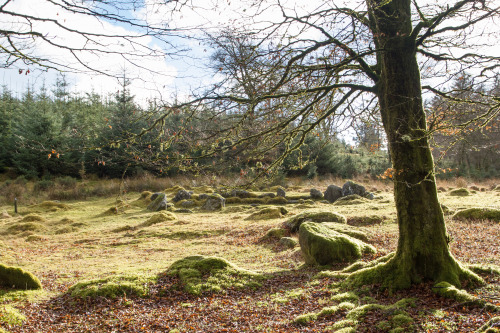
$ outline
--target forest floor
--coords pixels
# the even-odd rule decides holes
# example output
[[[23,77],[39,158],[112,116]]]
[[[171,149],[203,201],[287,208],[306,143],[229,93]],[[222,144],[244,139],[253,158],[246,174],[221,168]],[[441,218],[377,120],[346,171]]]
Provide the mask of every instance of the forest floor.
[[[283,222],[304,211],[335,212],[345,215],[349,225],[368,234],[368,242],[377,249],[377,253],[363,257],[363,261],[373,260],[394,251],[397,243],[398,232],[392,192],[386,189],[367,188],[373,191],[378,190],[376,199],[351,205],[338,205],[309,200],[285,205],[287,213],[280,217],[260,220],[247,218],[267,205],[228,204],[222,212],[204,212],[194,208],[192,213],[175,213],[175,219],[154,224],[146,223],[155,213],[146,210],[147,200],[140,199],[140,193],[129,193],[121,199],[117,215],[111,211],[118,206],[116,197],[61,202],[59,206],[43,203],[20,208],[18,215],[13,214],[12,207],[0,207],[12,216],[0,219],[0,264],[20,267],[37,275],[43,286],[43,291],[16,291],[0,288],[0,331],[19,332],[318,332],[326,331],[361,332],[474,332],[496,314],[479,307],[441,297],[432,292],[432,284],[425,282],[410,289],[397,292],[382,291],[375,285],[348,291],[339,287],[339,280],[318,272],[339,270],[347,266],[319,267],[305,266],[300,247],[286,248],[275,239],[264,239],[268,230],[282,226]],[[218,291],[204,291],[196,295],[184,291],[178,276],[165,273],[174,261],[193,255],[214,256],[223,258],[238,267],[259,274],[259,287],[227,286]],[[500,223],[491,220],[457,221],[446,215],[447,226],[451,241],[450,246],[453,256],[465,264],[500,265]],[[474,207],[500,208],[500,192],[482,188],[465,197],[452,196],[447,188],[439,194],[442,203],[453,211]],[[112,297],[98,296],[78,297],[67,290],[76,283],[96,279],[91,287],[97,290],[111,281],[133,281],[146,291],[141,297],[129,291]],[[493,304],[500,305],[500,276],[482,275],[489,285],[476,289],[463,286],[468,292]],[[308,195],[310,187],[296,186],[287,190],[287,195]],[[301,321],[299,315],[314,314]],[[167,194],[170,200],[174,192]]]

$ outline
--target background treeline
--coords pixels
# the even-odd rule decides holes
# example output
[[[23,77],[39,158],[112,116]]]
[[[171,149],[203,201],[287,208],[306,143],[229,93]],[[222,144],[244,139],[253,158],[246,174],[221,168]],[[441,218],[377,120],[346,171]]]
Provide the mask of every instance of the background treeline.
[[[207,109],[205,117],[194,118],[188,109],[173,112],[166,122],[149,130],[161,110],[152,101],[145,107],[136,103],[129,89],[129,83],[124,76],[120,88],[115,94],[102,96],[94,92],[79,94],[70,93],[65,79],[61,75],[52,87],[43,87],[38,91],[27,89],[21,96],[15,96],[7,87],[3,87],[0,102],[0,171],[8,174],[12,178],[21,177],[26,179],[49,180],[56,177],[84,178],[91,175],[110,178],[119,178],[123,176],[139,176],[150,172],[158,176],[171,176],[183,173],[204,172],[208,174],[228,175],[235,174],[252,176],[267,166],[282,147],[257,158],[247,152],[253,148],[244,146],[240,149],[206,157],[202,148],[197,149],[197,142],[216,134],[222,124],[211,121],[213,111]],[[480,104],[468,103],[451,103],[442,98],[436,98],[428,104],[430,126],[433,131],[434,151],[441,177],[453,176],[496,177],[500,175],[500,123],[497,117],[486,126],[479,127],[475,117],[482,112]],[[389,154],[384,148],[384,138],[379,124],[365,120],[355,123],[357,132],[350,145],[335,135],[322,135],[318,132],[308,136],[302,148],[288,155],[277,172],[279,179],[288,176],[303,176],[309,178],[326,175],[343,178],[351,178],[359,175],[375,177],[382,174],[390,167]],[[456,81],[451,94],[462,97],[466,93],[470,100],[480,101],[482,92],[468,89],[472,79],[468,76]],[[199,159],[182,161],[188,152],[192,156],[199,155]],[[176,140],[181,136],[192,136],[192,140]],[[141,134],[137,139],[129,140],[131,134]],[[335,132],[334,128],[321,128],[325,132]],[[467,127],[456,127],[469,121]],[[500,92],[500,83],[494,89]]]

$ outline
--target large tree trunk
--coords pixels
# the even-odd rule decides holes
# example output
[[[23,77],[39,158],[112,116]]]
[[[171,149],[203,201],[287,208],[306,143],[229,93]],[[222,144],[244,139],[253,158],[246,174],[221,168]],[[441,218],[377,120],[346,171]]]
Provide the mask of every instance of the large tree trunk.
[[[437,195],[434,173],[434,164],[427,136],[425,115],[423,107],[419,68],[417,63],[415,42],[410,38],[411,30],[410,0],[393,0],[388,2],[380,0],[367,0],[371,13],[371,21],[375,24],[377,31],[373,31],[377,45],[382,51],[378,53],[380,80],[378,84],[378,95],[382,119],[389,144],[394,172],[394,192],[399,228],[399,239],[396,254],[387,264],[384,275],[383,284],[396,288],[404,288],[423,280],[446,281],[458,286],[462,278],[469,276],[469,272],[461,267],[450,253],[443,213]],[[386,3],[378,7],[378,3]]]

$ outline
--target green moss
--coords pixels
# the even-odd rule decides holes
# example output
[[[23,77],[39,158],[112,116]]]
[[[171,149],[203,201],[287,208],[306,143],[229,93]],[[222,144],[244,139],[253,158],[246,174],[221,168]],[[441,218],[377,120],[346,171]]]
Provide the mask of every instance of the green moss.
[[[139,196],[138,200],[143,200],[148,199],[148,201],[151,197],[153,193],[150,191],[143,191],[142,193],[141,191],[140,198]]]
[[[52,211],[61,210],[66,210],[70,208],[68,205],[59,202],[53,201],[45,201],[38,205],[37,206],[39,207],[48,210]]]
[[[490,208],[470,208],[468,209],[460,210],[455,213],[452,218],[455,220],[491,220],[496,222],[500,222],[500,209]]]
[[[334,331],[334,333],[356,333],[356,329],[352,327],[346,327],[342,328],[338,330]]]
[[[486,323],[478,329],[477,333],[493,333],[500,332],[500,329],[496,327],[500,327],[500,317],[497,316],[492,318]]]
[[[458,188],[460,189],[455,189],[450,191],[449,194],[451,196],[469,196],[470,194],[469,190],[465,188]]]
[[[172,221],[177,219],[177,217],[174,213],[165,211],[160,212],[153,215],[147,220],[140,225],[142,227],[147,227],[156,224],[168,221]]]
[[[294,318],[293,322],[296,324],[301,325],[306,325],[311,322],[317,319],[317,314],[315,313],[306,313],[308,314],[303,314],[298,316]]]
[[[443,281],[435,285],[432,289],[434,292],[443,297],[452,299],[456,300],[460,302],[471,302],[477,299],[468,293],[464,290],[457,289],[456,287],[447,282]]]
[[[293,232],[298,231],[301,224],[306,221],[319,223],[324,222],[332,222],[346,224],[347,220],[343,215],[332,212],[303,212],[291,218],[285,222],[285,226]]]
[[[263,279],[262,275],[242,269],[221,258],[200,256],[191,256],[174,262],[166,272],[169,275],[178,276],[185,290],[192,294],[198,295],[205,291],[218,292],[231,287],[241,288],[246,287],[256,287],[260,286],[259,280]]]
[[[368,241],[368,235],[364,232],[354,227],[337,223],[333,223],[325,222],[326,223],[322,223],[322,225],[330,229],[340,233],[345,234],[349,236],[360,240],[366,242]]]
[[[287,234],[287,230],[282,228],[273,228],[269,230],[268,230],[266,234],[263,238],[264,239],[271,239],[269,238],[279,239],[283,237]]]
[[[363,254],[376,252],[374,247],[359,240],[332,230],[322,224],[306,222],[301,224],[299,231],[299,240],[304,258],[307,264],[312,264],[325,265],[340,262],[347,262],[361,258]]]
[[[237,197],[227,197],[225,203],[228,204],[239,204],[243,202],[243,200],[241,198]]]
[[[493,275],[500,276],[500,267],[495,265],[485,265],[475,264],[473,265],[468,265],[467,267],[472,271],[475,273],[489,275]]]
[[[35,214],[32,213],[25,216],[21,219],[21,222],[45,222],[45,220],[42,216]]]
[[[267,198],[267,200],[266,200],[268,204],[283,205],[287,204],[288,202],[288,200],[284,197],[277,196],[273,198]]]
[[[17,267],[13,267],[7,266],[0,264],[0,286],[16,289],[42,289],[42,286],[39,280],[33,274],[22,269]]]
[[[357,321],[353,320],[345,319],[347,320],[342,320],[335,322],[335,324],[330,327],[331,329],[336,330],[344,328],[355,328],[358,323]]]
[[[281,207],[267,207],[265,208],[260,210],[254,213],[253,213],[244,220],[257,220],[274,219],[284,217],[282,216],[288,213],[288,212],[285,208]]]
[[[155,281],[155,278],[147,276],[112,276],[106,278],[80,282],[72,286],[68,289],[68,293],[73,297],[78,298],[87,298],[102,297],[113,298],[133,295],[143,297],[148,295],[149,291],[149,285]]]
[[[30,232],[43,232],[47,230],[47,228],[43,225],[39,223],[33,222],[26,222],[24,223],[16,223],[12,225],[7,228],[7,234],[18,234],[20,233],[29,231]]]
[[[392,326],[389,321],[385,320],[378,322],[376,326],[377,329],[383,331],[387,331],[391,329],[392,327]]]
[[[30,242],[36,242],[48,240],[46,238],[39,235],[29,235],[25,240],[25,241]]]
[[[402,314],[398,314],[393,317],[392,317],[391,321],[394,327],[395,326],[399,326],[399,327],[403,326],[407,326],[412,323],[413,323],[414,320],[409,316],[401,313]]]
[[[172,187],[171,187],[164,190],[164,192],[169,193],[176,193],[180,191],[181,190],[185,190],[184,187],[177,185]]]
[[[20,311],[13,307],[9,305],[0,305],[0,324],[11,326],[15,326],[20,325],[26,320],[26,317],[20,313]]]
[[[337,294],[331,297],[331,300],[335,302],[343,302],[348,301],[352,303],[360,301],[359,300],[359,296],[354,293],[355,292],[350,291],[349,292],[341,293],[342,294]]]

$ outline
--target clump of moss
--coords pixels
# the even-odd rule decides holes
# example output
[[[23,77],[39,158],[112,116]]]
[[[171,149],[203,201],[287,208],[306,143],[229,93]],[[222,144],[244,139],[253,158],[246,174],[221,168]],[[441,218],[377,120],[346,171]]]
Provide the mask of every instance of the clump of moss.
[[[331,222],[347,224],[347,219],[343,215],[332,212],[303,212],[291,218],[285,222],[285,226],[293,232],[298,231],[301,224],[306,221],[311,222],[315,222],[319,223],[324,222]]]
[[[480,274],[493,275],[500,276],[500,267],[495,265],[486,265],[474,264],[472,265],[468,265],[467,268],[468,268],[475,273]]]
[[[214,193],[215,191],[212,187],[205,185],[204,186],[194,187],[192,189],[195,193],[199,194],[208,193]]]
[[[36,206],[40,207],[40,208],[52,211],[63,210],[68,210],[69,208],[70,207],[66,204],[61,203],[56,201],[45,201],[40,204]]]
[[[42,286],[38,278],[31,273],[26,271],[21,268],[17,267],[13,267],[7,266],[0,264],[0,285],[8,288],[19,289],[42,289]]]
[[[61,228],[60,228],[55,231],[55,234],[63,234],[70,233],[78,231],[78,228],[70,226],[65,226]]]
[[[11,326],[17,326],[22,324],[25,320],[25,316],[20,313],[20,311],[13,307],[9,305],[0,305],[0,324]]]
[[[500,329],[496,327],[500,327],[500,318],[499,316],[491,318],[487,323],[486,323],[478,329],[477,333],[496,333],[500,332]]]
[[[360,301],[359,300],[359,296],[354,293],[355,292],[349,291],[350,292],[346,292],[339,294],[333,295],[330,300],[341,303],[342,302],[348,301],[352,303]]]
[[[454,286],[447,282],[443,281],[435,285],[432,289],[435,293],[443,297],[452,299],[456,300],[460,302],[471,302],[477,299],[466,291],[458,289]]]
[[[29,214],[25,216],[21,219],[21,222],[45,222],[46,220],[42,216],[35,214]]]
[[[139,195],[141,196],[137,199],[140,200],[146,200],[150,199],[153,193],[150,191],[144,191]]]
[[[47,228],[43,225],[39,223],[33,222],[26,222],[24,223],[16,223],[12,225],[7,228],[7,234],[19,234],[25,232],[42,232],[46,231]]]
[[[163,191],[166,193],[176,193],[180,191],[181,190],[185,190],[184,187],[177,185],[176,184],[175,186],[168,188]]]
[[[259,280],[263,279],[262,275],[249,271],[241,269],[225,260],[221,258],[200,256],[190,256],[177,261],[172,264],[167,271],[166,274],[173,276],[177,276],[186,291],[191,294],[198,295],[205,291],[212,292],[218,292],[231,287],[241,288],[246,287],[256,287],[260,286]]]
[[[27,242],[38,242],[47,240],[46,238],[39,235],[33,234],[35,235],[30,235],[24,240]]]
[[[285,197],[275,196],[277,197],[270,198],[266,198],[267,203],[270,204],[280,205],[284,205],[288,203],[288,201]]]
[[[156,224],[168,221],[172,221],[177,219],[177,217],[174,213],[165,211],[160,212],[153,215],[147,220],[140,225],[143,227],[147,227]]]
[[[470,208],[468,209],[460,210],[455,213],[452,218],[455,220],[490,220],[500,222],[500,209],[490,208]]]
[[[257,220],[274,219],[284,217],[282,216],[288,213],[288,212],[285,208],[281,207],[267,207],[265,208],[260,210],[248,216],[245,220]]]
[[[155,277],[138,275],[140,276],[113,276],[105,278],[80,282],[72,286],[68,289],[68,293],[73,297],[78,298],[84,298],[91,297],[89,298],[100,297],[113,298],[133,295],[141,297],[147,296],[149,293],[149,285],[156,281]]]
[[[452,196],[469,196],[470,194],[469,190],[465,188],[457,188],[459,189],[454,189],[449,192],[449,195]]]

